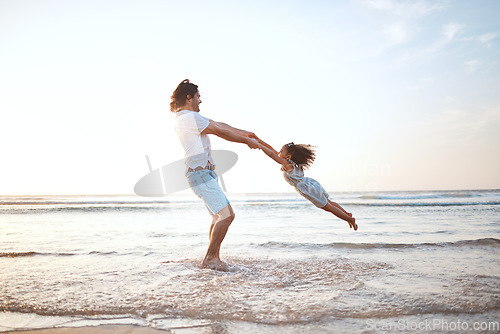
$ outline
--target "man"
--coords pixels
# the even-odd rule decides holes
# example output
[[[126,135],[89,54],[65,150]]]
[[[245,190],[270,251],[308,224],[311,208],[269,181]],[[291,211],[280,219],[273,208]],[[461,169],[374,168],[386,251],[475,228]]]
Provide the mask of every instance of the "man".
[[[211,154],[210,140],[207,135],[212,134],[229,141],[243,143],[254,149],[259,147],[258,137],[254,133],[232,127],[222,122],[217,122],[199,115],[199,106],[201,102],[198,86],[191,83],[186,79],[180,83],[171,97],[170,110],[175,113],[175,127],[185,153],[187,170],[186,176],[192,189],[198,197],[202,199],[212,217],[212,221],[209,231],[209,246],[202,265],[206,267],[218,270],[227,270],[225,263],[221,261],[219,256],[220,246],[235,215],[231,206],[224,193],[218,185],[218,178],[214,171],[215,166]]]

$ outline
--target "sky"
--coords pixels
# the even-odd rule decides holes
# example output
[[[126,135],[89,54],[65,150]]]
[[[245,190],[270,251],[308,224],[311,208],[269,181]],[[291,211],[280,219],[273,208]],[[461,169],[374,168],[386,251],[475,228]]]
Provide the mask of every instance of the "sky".
[[[329,192],[346,191],[499,189],[500,181],[500,2],[492,0],[462,1],[418,1],[364,0],[338,1],[153,1],[94,1],[0,0],[0,101],[1,139],[0,195],[73,194],[132,194],[135,183],[148,172],[147,155],[154,169],[183,158],[183,151],[173,127],[173,116],[169,109],[170,94],[185,77],[200,86],[202,116],[253,132],[277,149],[289,141],[316,145],[317,159],[306,175],[317,179]],[[229,193],[294,191],[284,180],[279,166],[261,151],[211,136],[212,149],[230,150],[238,154],[238,163],[222,176]]]

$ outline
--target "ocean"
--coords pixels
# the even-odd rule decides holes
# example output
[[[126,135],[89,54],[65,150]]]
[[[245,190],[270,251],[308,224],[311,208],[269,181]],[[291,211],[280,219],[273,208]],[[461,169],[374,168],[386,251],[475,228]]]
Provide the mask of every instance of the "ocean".
[[[193,333],[369,333],[415,331],[452,332],[457,331],[498,332],[500,319],[500,190],[346,193],[331,193],[331,199],[340,204],[357,218],[358,231],[350,230],[347,223],[312,205],[297,194],[228,194],[236,216],[222,245],[221,258],[229,264],[228,273],[199,267],[208,246],[208,232],[211,219],[201,201],[192,195],[171,195],[161,198],[130,196],[0,196],[0,331],[43,328],[95,326],[105,324],[122,324]]]

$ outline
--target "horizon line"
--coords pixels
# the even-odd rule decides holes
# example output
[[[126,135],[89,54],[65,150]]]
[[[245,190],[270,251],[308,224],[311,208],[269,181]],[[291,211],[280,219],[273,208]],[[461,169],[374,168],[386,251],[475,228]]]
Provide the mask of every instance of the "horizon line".
[[[500,188],[471,188],[469,189],[426,189],[420,190],[416,189],[412,190],[385,190],[367,191],[353,190],[331,191],[327,192],[333,194],[338,193],[369,193],[392,192],[437,192],[441,191],[445,192],[456,191],[500,191]],[[61,193],[52,194],[48,193],[16,194],[0,194],[0,197],[25,196],[101,196],[105,197],[118,196],[128,196],[147,197],[138,195],[132,192],[133,193]],[[301,195],[296,192],[227,192],[228,195],[260,195],[283,194],[294,194]],[[161,196],[152,196],[149,198],[160,198],[179,195],[190,195],[197,196],[193,193],[182,193],[174,193]]]

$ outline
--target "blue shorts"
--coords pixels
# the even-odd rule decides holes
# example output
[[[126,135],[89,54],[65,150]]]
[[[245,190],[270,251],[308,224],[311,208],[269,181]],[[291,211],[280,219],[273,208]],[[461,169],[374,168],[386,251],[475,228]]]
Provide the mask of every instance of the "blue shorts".
[[[202,170],[187,172],[186,175],[187,179],[193,192],[201,199],[202,199],[210,214],[212,215],[217,213],[225,207],[230,204],[227,198],[218,183],[218,176],[214,171],[206,169],[200,169]]]

